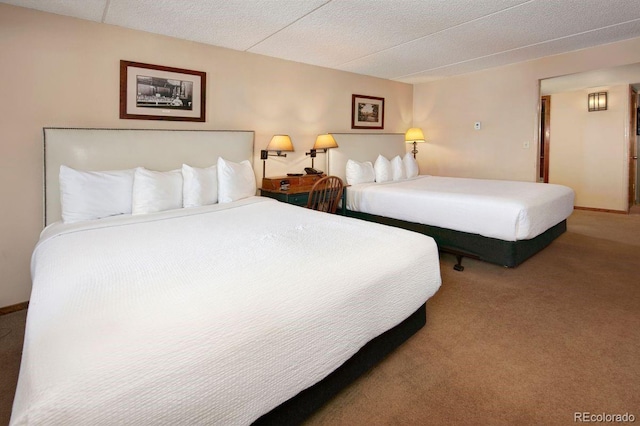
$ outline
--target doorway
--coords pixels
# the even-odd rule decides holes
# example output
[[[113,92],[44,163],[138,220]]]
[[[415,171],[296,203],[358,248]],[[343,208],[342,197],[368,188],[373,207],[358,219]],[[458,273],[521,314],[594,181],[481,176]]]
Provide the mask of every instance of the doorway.
[[[640,62],[610,68],[549,78],[540,80],[540,92],[538,99],[537,144],[534,162],[534,180],[542,182],[562,183],[575,188],[584,207],[621,212],[626,212],[633,207],[634,213],[640,211],[640,171],[637,162],[640,144],[637,128],[640,124],[638,113],[640,99]],[[609,91],[609,107],[607,111],[588,114],[586,102],[589,92]],[[551,149],[549,132],[551,104],[553,104],[554,128],[555,148]],[[608,171],[601,176],[581,174],[581,167]],[[602,145],[602,139],[610,139],[609,145]],[[576,150],[590,155],[581,158]],[[552,103],[549,98],[542,99],[546,96],[554,97]],[[635,89],[635,94],[630,90],[629,85]]]
[[[550,120],[551,96],[541,96],[541,105],[539,137],[539,161],[538,182],[549,183],[549,159],[550,137]]]

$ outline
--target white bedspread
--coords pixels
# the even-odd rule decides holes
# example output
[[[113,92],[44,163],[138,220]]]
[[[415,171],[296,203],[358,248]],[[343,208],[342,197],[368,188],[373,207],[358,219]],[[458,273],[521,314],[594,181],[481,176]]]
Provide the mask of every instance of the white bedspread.
[[[257,196],[234,203],[130,217],[112,218],[79,225],[55,225],[45,230],[34,252],[32,262],[33,283],[20,376],[11,421],[12,425],[188,424],[221,425],[247,424],[331,373],[368,341],[404,320],[439,289],[440,278],[437,248],[431,237],[341,216],[315,212]]]
[[[573,189],[560,185],[510,181],[441,177],[424,175],[411,179],[380,183],[371,183],[355,185],[347,188],[347,206],[349,210],[377,215],[510,241],[530,239],[538,235],[567,218],[573,212],[574,194]]]

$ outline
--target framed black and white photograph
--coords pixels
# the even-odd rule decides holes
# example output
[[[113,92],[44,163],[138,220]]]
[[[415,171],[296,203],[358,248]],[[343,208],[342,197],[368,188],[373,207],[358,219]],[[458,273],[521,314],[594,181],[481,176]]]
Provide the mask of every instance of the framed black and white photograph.
[[[352,118],[351,129],[384,129],[384,98],[353,94],[352,97]]]
[[[197,71],[120,60],[120,119],[164,120],[205,122],[205,113],[206,73]]]

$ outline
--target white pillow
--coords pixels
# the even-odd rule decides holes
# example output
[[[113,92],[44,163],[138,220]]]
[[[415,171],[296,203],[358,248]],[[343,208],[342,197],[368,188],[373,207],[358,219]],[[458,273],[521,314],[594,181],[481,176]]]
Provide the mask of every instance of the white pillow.
[[[394,181],[404,179],[406,178],[406,174],[404,168],[402,158],[399,156],[395,156],[391,161],[392,174],[392,178]]]
[[[92,220],[115,215],[130,214],[132,207],[131,203],[134,174],[135,169],[111,171],[79,171],[61,164],[59,176],[62,219],[64,223],[71,223],[88,220]]]
[[[183,180],[183,207],[188,208],[214,204],[218,202],[218,190],[217,167],[216,165],[206,168],[197,168],[184,164],[181,169]]]
[[[247,160],[237,163],[225,160],[219,156],[217,164],[218,174],[218,199],[219,203],[226,203],[256,195],[256,178],[250,162]]]
[[[375,172],[373,166],[371,162],[359,162],[354,160],[348,159],[346,166],[346,180],[349,185],[357,185],[355,184],[374,182],[375,180]]]
[[[411,153],[407,152],[404,157],[403,160],[407,178],[412,178],[418,176],[419,172],[419,168],[418,164],[416,160]]]
[[[375,176],[375,182],[383,182],[392,180],[392,172],[391,163],[385,156],[379,155],[375,162],[374,166]]]
[[[183,182],[181,170],[176,170],[165,172],[153,171],[140,167],[135,172],[133,185],[132,208],[132,215],[145,214],[173,209],[177,209],[182,207],[182,200]]]

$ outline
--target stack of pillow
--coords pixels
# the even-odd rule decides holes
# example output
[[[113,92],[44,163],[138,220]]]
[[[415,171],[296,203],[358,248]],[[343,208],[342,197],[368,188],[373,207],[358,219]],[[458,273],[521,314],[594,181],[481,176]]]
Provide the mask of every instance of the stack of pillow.
[[[406,153],[404,157],[397,156],[390,160],[382,155],[378,156],[374,165],[370,162],[360,162],[349,159],[346,165],[346,180],[349,185],[354,185],[364,183],[396,181],[416,177],[419,171],[417,162],[411,153]]]
[[[256,191],[255,175],[250,162],[247,160],[237,163],[218,158],[217,164],[207,168],[198,168],[183,164],[181,169],[164,172],[154,171],[139,167],[133,169],[112,171],[82,171],[73,169],[64,165],[60,167],[60,184],[62,219],[65,224],[125,214],[145,214],[173,209],[196,207],[218,203],[227,203],[255,195]]]

